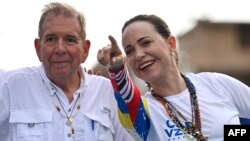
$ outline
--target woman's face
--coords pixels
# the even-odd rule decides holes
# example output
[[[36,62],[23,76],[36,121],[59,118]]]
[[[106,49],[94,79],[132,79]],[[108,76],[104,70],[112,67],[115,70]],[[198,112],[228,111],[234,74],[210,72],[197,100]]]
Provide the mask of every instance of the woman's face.
[[[175,39],[172,35],[168,38],[165,38],[159,34],[151,23],[144,21],[137,21],[128,25],[125,29],[122,35],[122,44],[127,57],[127,62],[129,66],[135,74],[138,77],[150,83],[157,81],[165,74],[171,72],[171,68],[176,67],[175,63],[174,58],[170,53],[176,53],[176,46]]]

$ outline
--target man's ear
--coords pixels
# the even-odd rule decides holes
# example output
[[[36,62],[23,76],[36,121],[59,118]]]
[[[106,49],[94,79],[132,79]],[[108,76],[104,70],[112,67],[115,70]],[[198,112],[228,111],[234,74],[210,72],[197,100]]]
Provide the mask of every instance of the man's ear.
[[[90,40],[85,40],[84,43],[83,48],[84,52],[83,50],[82,63],[84,63],[85,62],[88,56],[89,52],[89,51],[91,44]]]
[[[34,44],[37,56],[39,59],[41,63],[42,61],[41,57],[40,44],[40,40],[41,39],[37,38],[34,40]]]

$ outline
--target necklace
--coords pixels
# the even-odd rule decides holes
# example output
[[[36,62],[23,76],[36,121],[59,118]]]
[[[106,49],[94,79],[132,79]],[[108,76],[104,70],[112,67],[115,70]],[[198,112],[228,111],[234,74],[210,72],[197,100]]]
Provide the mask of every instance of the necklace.
[[[75,110],[76,104],[77,106],[77,112],[80,108],[80,103],[77,102],[79,102],[80,94],[78,94],[77,98],[73,106],[73,110],[72,108],[71,112],[69,116],[66,111],[63,107],[62,102],[58,96],[59,95],[55,94],[58,101],[60,105],[61,106],[56,105],[56,107],[57,111],[61,113],[62,110],[60,109],[62,108],[64,113],[62,113],[63,116],[67,118],[66,123],[69,127],[71,125],[73,121],[73,117],[72,115]],[[76,111],[75,113],[77,113]]]
[[[74,140],[75,129],[73,128],[73,124],[72,126],[74,116],[77,114],[80,109],[80,94],[78,94],[77,98],[73,106],[73,109],[72,109],[70,114],[68,115],[62,104],[62,102],[56,93],[55,94],[56,98],[60,105],[55,104],[55,106],[58,112],[61,113],[62,116],[66,118],[66,125],[71,127],[71,134]],[[75,108],[76,106],[76,110]],[[62,107],[62,111],[61,109]]]
[[[204,137],[201,131],[201,127],[200,112],[195,88],[193,84],[190,80],[190,79],[185,76],[186,75],[181,74],[185,82],[187,87],[190,94],[191,107],[192,117],[192,121],[190,122],[179,112],[171,102],[158,95],[151,89],[151,92],[152,94],[155,98],[157,100],[162,104],[165,110],[176,125],[177,125],[187,138],[188,140],[192,140],[197,139],[197,141],[207,141],[207,137]],[[178,117],[178,116],[184,120],[187,125],[183,125]]]

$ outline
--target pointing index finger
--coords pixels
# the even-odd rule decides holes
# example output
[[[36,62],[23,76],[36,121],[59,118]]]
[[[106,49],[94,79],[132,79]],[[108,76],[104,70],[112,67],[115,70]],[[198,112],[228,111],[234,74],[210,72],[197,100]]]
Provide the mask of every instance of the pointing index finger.
[[[112,51],[110,51],[116,54],[121,54],[121,51],[118,45],[116,40],[113,36],[109,35],[109,39],[111,43]]]

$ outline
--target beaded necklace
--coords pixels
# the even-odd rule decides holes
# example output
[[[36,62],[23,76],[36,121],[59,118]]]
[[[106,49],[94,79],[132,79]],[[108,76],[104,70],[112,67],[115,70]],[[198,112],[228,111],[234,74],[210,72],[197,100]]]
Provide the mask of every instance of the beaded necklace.
[[[152,88],[151,91],[152,95],[162,104],[165,110],[173,121],[180,129],[188,140],[192,140],[196,139],[198,141],[207,141],[207,137],[204,137],[201,130],[202,126],[201,128],[200,112],[195,88],[193,84],[185,75],[181,74],[185,82],[190,94],[191,107],[192,115],[192,122],[188,122],[188,121],[175,107],[171,102],[155,93]],[[178,116],[184,120],[187,124],[187,127],[181,123],[180,118],[179,120]]]
[[[74,141],[75,130],[72,124],[73,122],[74,117],[78,112],[79,111],[81,106],[80,105],[80,94],[78,94],[77,98],[73,106],[73,109],[72,109],[70,114],[68,115],[62,104],[62,102],[56,93],[55,94],[56,98],[59,103],[59,105],[57,104],[55,104],[55,106],[58,112],[61,113],[62,116],[66,118],[66,125],[71,127],[71,135]],[[75,108],[76,106],[76,110]],[[62,107],[62,111],[61,109]]]

